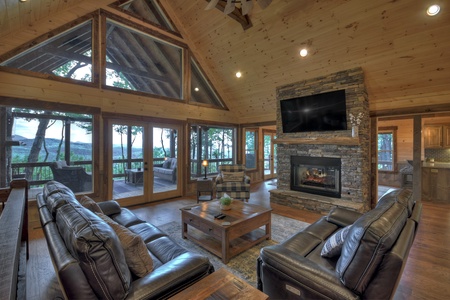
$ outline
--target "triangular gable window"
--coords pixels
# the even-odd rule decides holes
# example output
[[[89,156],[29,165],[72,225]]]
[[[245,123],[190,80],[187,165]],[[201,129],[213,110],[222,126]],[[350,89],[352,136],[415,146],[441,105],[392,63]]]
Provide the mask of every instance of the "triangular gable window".
[[[20,54],[0,64],[4,66],[63,77],[92,83],[92,21],[87,21],[75,27],[41,43]]]
[[[123,88],[167,97],[177,99],[182,99],[182,65],[183,49],[180,47],[161,40],[139,31],[121,25],[108,19],[106,27],[107,35],[106,40],[107,72],[106,85],[109,86]],[[113,78],[107,76],[116,74]]]
[[[222,102],[204,75],[200,68],[195,61],[191,57],[190,67],[191,65],[191,93],[190,102],[193,102],[205,104],[212,105],[212,106],[224,108],[224,106]]]
[[[171,21],[166,15],[162,7],[154,0],[134,0],[130,1],[120,1],[115,4],[128,13],[136,17],[142,18],[144,20],[160,27],[168,31],[177,32],[176,28]]]

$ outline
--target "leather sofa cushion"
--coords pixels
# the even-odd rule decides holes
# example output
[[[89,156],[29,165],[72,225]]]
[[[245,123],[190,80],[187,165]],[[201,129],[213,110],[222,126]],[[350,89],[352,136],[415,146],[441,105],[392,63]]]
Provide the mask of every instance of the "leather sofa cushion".
[[[111,201],[107,201],[99,202],[97,203],[100,208],[105,215],[110,216],[116,214],[120,214],[121,212],[121,207],[117,201],[115,201],[109,200]]]
[[[384,255],[392,246],[396,240],[405,224],[407,219],[407,210],[405,206],[396,202],[390,201],[386,201],[378,204],[376,208],[366,213],[356,221],[350,230],[342,248],[341,255],[336,266],[336,270],[340,277],[342,283],[350,289],[359,294],[363,294],[373,275],[376,271]]]
[[[77,200],[73,196],[59,192],[55,192],[57,193],[53,193],[48,197],[46,199],[46,203],[47,207],[51,214],[53,218],[54,219],[55,219],[57,211],[59,208],[69,203],[79,204]]]
[[[142,238],[146,244],[154,240],[164,236],[167,236],[167,234],[163,233],[160,229],[153,225],[153,224],[144,222],[146,223],[141,223],[130,226],[128,229],[142,237]]]
[[[43,192],[44,199],[51,195],[55,193],[59,193],[66,194],[74,197],[75,199],[75,196],[71,189],[70,189],[64,185],[59,182],[55,181],[49,181],[44,185]]]
[[[128,228],[129,227],[137,224],[144,223],[146,222],[144,221],[139,218],[132,212],[129,209],[125,208],[121,208],[119,214],[108,215],[104,210],[104,213],[110,217],[116,222]]]
[[[70,202],[59,208],[56,218],[58,229],[63,239],[68,250],[74,258],[78,260],[81,268],[98,298],[105,299],[121,299],[125,298],[130,287],[131,279],[131,275],[125,260],[123,250],[116,234],[112,228],[92,212],[78,204]]]

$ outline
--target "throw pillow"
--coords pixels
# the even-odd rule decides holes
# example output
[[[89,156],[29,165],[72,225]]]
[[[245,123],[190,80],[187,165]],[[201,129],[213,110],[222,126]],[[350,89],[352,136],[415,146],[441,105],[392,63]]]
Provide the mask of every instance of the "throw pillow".
[[[65,160],[61,161],[57,161],[55,162],[56,166],[56,168],[60,169],[64,167],[67,167],[67,164]]]
[[[81,205],[93,212],[96,213],[103,213],[102,209],[101,209],[95,201],[89,197],[85,195],[83,195],[80,199],[79,201]]]
[[[171,165],[171,159],[168,159],[164,161],[162,167],[166,169],[169,169]]]
[[[351,225],[350,225],[343,228],[342,228],[336,232],[327,240],[322,249],[321,254],[322,257],[326,257],[330,258],[339,255],[341,252],[343,244],[348,233],[351,227]]]
[[[153,261],[143,240],[140,236],[134,233],[127,228],[119,224],[107,216],[102,213],[97,213],[97,215],[109,225],[111,226],[116,233],[123,248],[126,262],[131,271],[138,277],[143,277],[148,274],[153,270]]]
[[[244,177],[244,172],[222,172],[222,177],[224,182],[242,182]]]

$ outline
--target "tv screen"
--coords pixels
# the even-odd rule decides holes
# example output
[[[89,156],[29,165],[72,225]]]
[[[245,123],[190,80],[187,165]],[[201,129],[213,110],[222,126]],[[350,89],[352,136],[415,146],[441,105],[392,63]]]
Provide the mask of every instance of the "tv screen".
[[[323,131],[347,130],[346,103],[345,90],[339,90],[330,92],[301,97],[294,98],[280,101],[282,123],[283,133]]]

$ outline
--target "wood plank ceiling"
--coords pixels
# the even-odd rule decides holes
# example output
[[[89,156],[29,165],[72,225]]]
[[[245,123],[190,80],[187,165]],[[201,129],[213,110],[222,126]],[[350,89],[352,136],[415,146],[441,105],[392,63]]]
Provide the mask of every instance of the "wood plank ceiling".
[[[250,16],[253,26],[244,31],[240,24],[216,9],[205,11],[206,0],[173,0],[160,2],[169,14],[213,83],[218,86],[229,109],[236,114],[241,123],[275,121],[276,98],[275,91],[278,86],[308,79],[355,67],[362,67],[365,73],[371,112],[386,111],[405,107],[422,108],[432,105],[444,105],[450,103],[450,7],[446,1],[440,1],[441,13],[435,17],[429,17],[425,13],[429,1],[403,0],[399,1],[347,0],[290,1],[282,0],[273,0],[271,5],[263,11],[255,4]],[[59,14],[75,19],[90,11],[105,7],[115,1],[35,0],[21,3],[17,0],[0,0],[0,53],[26,42],[33,33],[33,25],[57,20]],[[301,48],[307,48],[310,54],[304,59],[297,54]],[[243,75],[239,80],[233,75],[239,70]],[[24,30],[29,34],[14,35]]]

